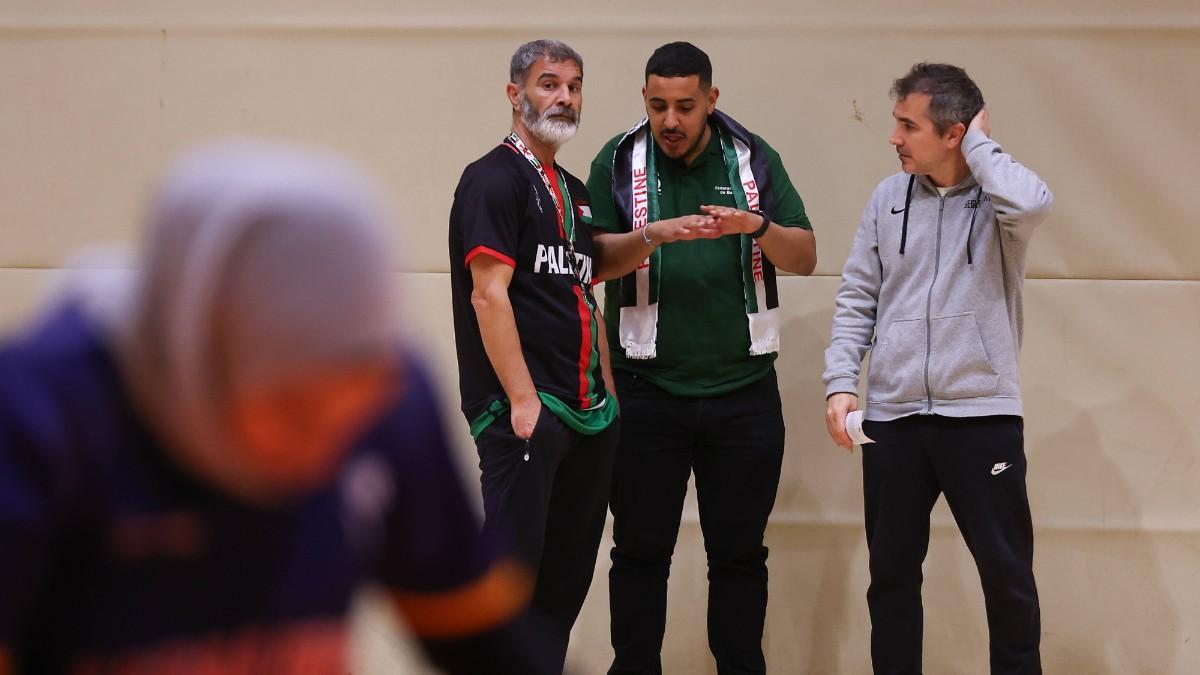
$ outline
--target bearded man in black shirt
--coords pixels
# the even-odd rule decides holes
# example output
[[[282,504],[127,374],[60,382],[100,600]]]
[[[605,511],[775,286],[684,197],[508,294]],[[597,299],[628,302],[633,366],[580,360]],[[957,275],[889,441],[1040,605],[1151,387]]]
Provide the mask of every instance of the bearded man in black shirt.
[[[479,450],[486,533],[509,537],[536,574],[531,613],[557,649],[560,664],[565,658],[569,634],[590,586],[604,522],[618,425],[603,320],[591,291],[593,247],[588,193],[583,183],[553,161],[558,148],[576,133],[582,101],[583,66],[580,55],[560,41],[540,40],[521,45],[512,58],[507,94],[512,110],[512,132],[495,148],[466,168],[457,187],[450,216],[449,245],[455,328],[463,410]]]

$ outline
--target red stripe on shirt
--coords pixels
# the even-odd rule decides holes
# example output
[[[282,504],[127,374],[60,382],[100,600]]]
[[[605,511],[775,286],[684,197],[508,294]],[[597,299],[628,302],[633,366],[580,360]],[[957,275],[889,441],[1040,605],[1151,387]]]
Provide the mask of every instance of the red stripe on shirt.
[[[517,264],[513,258],[489,247],[481,245],[473,249],[466,255],[464,265],[469,266],[472,260],[476,257],[481,254],[490,256],[515,269]]]
[[[587,370],[590,363],[592,337],[591,332],[590,310],[584,298],[582,289],[577,283],[574,288],[578,303],[578,310],[581,323],[581,335],[579,367],[580,391],[580,400],[581,408],[585,409],[593,407],[588,385]]]
[[[590,310],[585,300],[580,286],[575,284],[574,289],[577,300],[577,308],[580,319],[581,339],[579,353],[579,398],[581,408],[590,408],[592,404],[588,384],[587,372],[590,361],[591,332],[590,327]],[[557,174],[552,164],[542,164],[544,169],[558,199],[558,203],[565,209],[566,203],[559,186]],[[563,212],[559,210],[558,219],[560,235],[566,238],[564,216]],[[570,261],[575,265],[579,261]],[[576,223],[576,232],[579,224]]]

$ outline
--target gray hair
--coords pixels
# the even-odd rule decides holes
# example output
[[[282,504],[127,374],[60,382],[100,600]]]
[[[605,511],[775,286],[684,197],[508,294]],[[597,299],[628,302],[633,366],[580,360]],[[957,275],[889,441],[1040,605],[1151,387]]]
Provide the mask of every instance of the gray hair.
[[[894,81],[891,92],[900,101],[913,92],[931,96],[928,115],[941,135],[957,123],[968,125],[976,114],[984,107],[984,99],[979,89],[963,69],[949,64],[918,63],[904,76]]]
[[[535,60],[544,56],[548,62],[572,61],[577,64],[582,74],[583,66],[582,57],[572,48],[559,40],[539,39],[522,44],[513,54],[510,64],[510,82],[519,85],[523,85]]]

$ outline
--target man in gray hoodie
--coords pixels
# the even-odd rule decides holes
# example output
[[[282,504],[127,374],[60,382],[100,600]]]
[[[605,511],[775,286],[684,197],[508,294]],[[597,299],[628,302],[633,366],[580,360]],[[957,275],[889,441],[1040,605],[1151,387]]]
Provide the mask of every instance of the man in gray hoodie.
[[[1022,291],[1027,248],[1034,229],[1047,216],[1053,199],[1044,182],[991,141],[983,95],[963,70],[951,65],[921,63],[893,84],[895,129],[889,140],[899,155],[902,172],[880,182],[865,209],[843,272],[826,360],[827,427],[836,443],[852,450],[846,426],[847,414],[860,408],[857,395],[862,358],[871,351],[863,432],[874,442],[863,446],[865,513],[871,577],[867,598],[872,621],[872,657],[876,673],[920,673],[922,647],[921,567],[928,547],[930,510],[943,493],[978,566],[986,602],[992,673],[1040,673],[1040,612],[1032,569],[1033,533],[1025,482],[1022,405],[1017,374],[1022,327]]]

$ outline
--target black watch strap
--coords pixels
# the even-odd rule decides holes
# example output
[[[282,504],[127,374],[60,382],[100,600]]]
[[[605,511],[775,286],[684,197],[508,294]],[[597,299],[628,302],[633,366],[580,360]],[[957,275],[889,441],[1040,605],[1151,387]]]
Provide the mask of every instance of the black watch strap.
[[[761,217],[763,221],[761,226],[757,230],[750,234],[753,239],[757,239],[764,235],[768,229],[770,224],[770,219],[762,210],[750,210],[749,213],[757,214]]]

